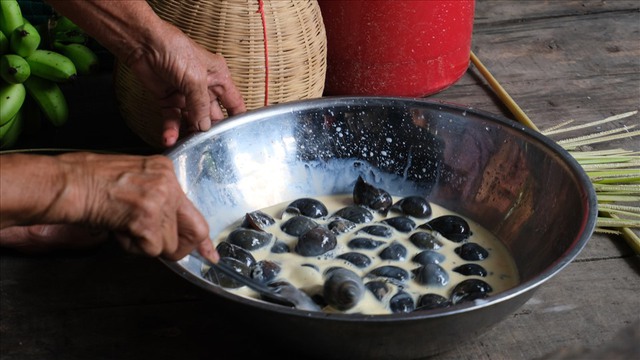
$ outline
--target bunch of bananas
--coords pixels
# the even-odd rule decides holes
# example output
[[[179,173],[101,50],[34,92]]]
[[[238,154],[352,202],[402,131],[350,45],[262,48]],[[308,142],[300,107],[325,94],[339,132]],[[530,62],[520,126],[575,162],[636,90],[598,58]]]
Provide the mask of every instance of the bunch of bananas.
[[[68,121],[68,105],[59,84],[73,81],[79,75],[93,74],[98,68],[99,59],[92,49],[85,45],[88,38],[86,34],[68,19],[60,16],[53,17],[47,23],[35,26],[24,18],[19,3],[15,0],[1,0],[0,8],[0,149],[13,146],[21,133],[24,123],[38,125],[42,115],[55,126],[61,126]]]

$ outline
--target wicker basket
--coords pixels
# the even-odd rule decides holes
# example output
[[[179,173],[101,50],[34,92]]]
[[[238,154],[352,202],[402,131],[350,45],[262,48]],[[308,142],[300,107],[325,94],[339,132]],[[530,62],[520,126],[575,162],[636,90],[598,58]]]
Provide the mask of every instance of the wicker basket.
[[[160,17],[181,29],[195,41],[209,50],[224,56],[234,81],[243,96],[248,110],[279,103],[322,96],[326,72],[326,34],[317,0],[147,0]],[[116,63],[114,70],[114,86],[119,108],[128,126],[146,142],[159,147],[161,128],[159,107],[126,67]]]

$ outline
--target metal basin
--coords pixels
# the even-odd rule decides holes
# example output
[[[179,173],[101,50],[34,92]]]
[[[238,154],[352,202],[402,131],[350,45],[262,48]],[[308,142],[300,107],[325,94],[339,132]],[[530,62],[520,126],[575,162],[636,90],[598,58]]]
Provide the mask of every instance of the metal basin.
[[[240,317],[250,322],[256,332],[273,334],[308,357],[362,359],[408,359],[428,356],[451,349],[455,345],[481,335],[525,303],[539,286],[559,272],[577,256],[593,233],[597,212],[596,196],[590,181],[576,161],[553,141],[510,120],[462,106],[421,99],[377,97],[336,97],[282,104],[252,111],[220,123],[207,132],[191,136],[166,153],[172,160],[184,191],[209,220],[212,238],[247,212],[304,196],[315,196],[351,192],[357,175],[397,196],[423,194],[432,202],[471,218],[495,234],[508,248],[515,260],[521,279],[516,287],[483,300],[439,310],[389,315],[354,315],[307,312],[236,296],[202,278],[200,261],[188,256],[177,262],[165,262],[167,266],[195,285],[225,299],[241,310]]]

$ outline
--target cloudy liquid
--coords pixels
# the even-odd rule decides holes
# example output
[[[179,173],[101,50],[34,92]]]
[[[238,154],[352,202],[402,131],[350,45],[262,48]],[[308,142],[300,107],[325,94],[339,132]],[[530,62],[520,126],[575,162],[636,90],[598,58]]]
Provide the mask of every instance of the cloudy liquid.
[[[355,228],[344,234],[337,235],[337,247],[321,256],[305,257],[298,254],[293,250],[297,242],[297,237],[287,234],[280,229],[282,223],[288,219],[287,215],[283,218],[284,210],[290,201],[260,210],[275,219],[276,223],[264,230],[273,234],[274,238],[287,244],[292,251],[288,253],[272,253],[270,244],[260,249],[251,251],[256,261],[267,260],[277,263],[282,268],[276,279],[286,281],[311,295],[322,294],[325,279],[323,275],[327,269],[336,266],[344,267],[361,275],[365,284],[369,279],[364,276],[373,269],[385,265],[391,265],[403,268],[411,274],[412,270],[420,266],[411,260],[414,255],[423,251],[409,241],[409,237],[420,229],[405,233],[393,229],[393,235],[385,239],[362,233],[356,235],[359,229],[385,219],[383,215],[373,211],[374,218],[371,222],[360,224]],[[453,287],[464,280],[475,278],[483,280],[492,287],[491,296],[516,286],[519,281],[518,273],[514,262],[508,251],[500,241],[488,231],[473,221],[431,203],[432,215],[427,219],[420,219],[408,216],[419,226],[434,218],[444,215],[458,215],[468,222],[472,234],[467,241],[481,245],[489,254],[484,260],[472,261],[462,259],[453,250],[463,244],[449,240],[436,232],[432,233],[443,246],[434,251],[444,255],[444,261],[438,263],[449,275],[449,282],[443,286],[428,286],[411,279],[402,284],[402,290],[410,295],[416,304],[419,296],[428,293],[437,294],[449,299]],[[365,268],[359,268],[343,259],[335,258],[340,254],[352,251],[346,244],[353,238],[365,236],[390,243],[395,240],[407,248],[407,257],[402,261],[380,259],[378,255],[384,245],[375,249],[356,249],[361,253],[369,256],[371,264]],[[328,306],[322,309],[326,312],[335,312],[373,314],[390,314],[389,300],[399,290],[394,286],[392,291],[379,301],[371,291],[366,290],[364,296],[355,307],[345,311],[339,311]],[[314,220],[324,226],[332,219],[331,215],[340,209],[354,204],[351,194],[314,197],[327,207],[329,216]],[[456,272],[452,269],[465,263],[478,263],[488,272],[486,276],[467,276]],[[226,290],[242,296],[258,299],[260,295],[246,287]],[[237,221],[222,232],[214,242],[216,246],[227,238],[228,234],[239,226],[242,220]],[[394,197],[393,203],[401,199]],[[307,265],[314,265],[316,269]]]

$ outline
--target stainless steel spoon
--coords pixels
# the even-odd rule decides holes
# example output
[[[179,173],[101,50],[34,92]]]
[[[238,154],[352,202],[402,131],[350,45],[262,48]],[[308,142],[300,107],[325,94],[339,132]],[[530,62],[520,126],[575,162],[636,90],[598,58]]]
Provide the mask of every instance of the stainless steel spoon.
[[[242,275],[226,264],[221,262],[215,263],[206,258],[196,251],[192,251],[189,255],[200,260],[206,265],[211,267],[225,275],[257,292],[266,299],[271,300],[279,304],[291,306],[301,310],[314,311],[321,311],[321,308],[306,294],[291,284],[281,284],[270,287]]]

